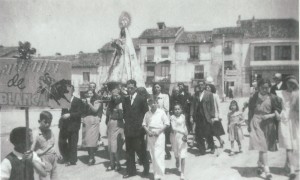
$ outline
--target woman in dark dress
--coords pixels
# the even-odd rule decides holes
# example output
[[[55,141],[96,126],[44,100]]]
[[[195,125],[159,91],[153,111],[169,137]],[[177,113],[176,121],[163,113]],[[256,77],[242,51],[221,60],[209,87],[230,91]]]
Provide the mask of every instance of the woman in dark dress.
[[[259,150],[258,168],[258,172],[259,176],[264,171],[267,179],[271,179],[272,177],[269,169],[267,155],[267,151],[277,151],[277,147],[276,142],[277,144],[276,114],[281,112],[282,108],[280,99],[276,96],[269,93],[270,85],[270,81],[268,80],[261,79],[258,84],[258,91],[254,95],[250,97],[249,104],[249,109],[248,118],[250,122],[248,128],[250,137],[249,150]]]
[[[224,142],[220,136],[224,135],[225,133],[221,120],[223,120],[220,117],[220,104],[219,106],[220,101],[218,95],[216,93],[216,89],[214,85],[212,84],[206,84],[206,90],[212,92],[213,94],[214,99],[215,113],[215,117],[213,123],[213,134],[218,140],[220,144],[220,147],[223,148]]]

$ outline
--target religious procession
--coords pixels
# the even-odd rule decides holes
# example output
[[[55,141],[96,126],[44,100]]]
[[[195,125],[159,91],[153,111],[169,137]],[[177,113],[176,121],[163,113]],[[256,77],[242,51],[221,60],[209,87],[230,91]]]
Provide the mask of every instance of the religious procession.
[[[296,26],[290,25],[295,21],[287,20],[290,26],[281,26],[278,20],[242,20],[238,17],[236,33],[224,28],[217,28],[210,32],[199,32],[191,33],[179,28],[174,32],[182,34],[174,39],[178,46],[165,48],[164,43],[171,43],[173,39],[163,35],[172,31],[162,22],[158,22],[158,30],[150,29],[143,32],[139,40],[138,49],[136,39],[131,37],[130,29],[133,19],[128,12],[123,11],[118,19],[119,37],[106,44],[104,49],[111,51],[106,72],[98,73],[97,78],[90,79],[95,62],[81,60],[68,61],[67,56],[39,57],[35,55],[37,50],[28,42],[19,42],[15,57],[0,56],[0,81],[1,157],[1,180],[26,180],[107,179],[152,179],[156,180],[171,179],[189,180],[208,179],[232,180],[247,179],[285,179],[294,180],[299,179],[299,67],[289,69],[292,64],[285,63],[286,69],[276,61],[279,66],[258,66],[269,58],[290,58],[299,65],[299,42],[292,40],[290,46],[287,40],[278,43],[275,28],[299,32],[299,22]],[[241,48],[252,48],[253,57],[243,56],[242,60],[251,62],[247,72],[243,72],[237,68],[242,64],[226,60],[233,52],[236,35],[244,33],[242,38],[246,38],[258,28],[261,33],[266,26],[270,37],[274,36],[274,44],[268,45],[269,40],[261,42],[254,41]],[[202,46],[218,46],[222,49],[221,56],[214,55],[223,62],[212,61],[209,66],[211,70],[203,70],[207,63],[202,61]],[[178,67],[174,67],[168,56],[155,61],[157,33],[164,38],[158,44],[162,54],[175,48]],[[198,58],[201,63],[197,64],[191,81],[185,81],[190,64],[179,62],[187,43],[189,54],[188,62],[196,63]],[[77,86],[75,68],[89,66],[90,71],[84,70],[82,79],[87,79],[82,87]],[[142,52],[146,50],[145,64],[141,63]],[[214,45],[213,38],[218,39],[220,44]],[[250,23],[258,24],[251,27],[247,27]],[[248,73],[246,77],[238,77],[243,74]],[[162,74],[157,79],[154,74]],[[84,52],[78,55],[84,58]],[[194,44],[200,39],[199,45]],[[249,32],[246,28],[253,28]]]

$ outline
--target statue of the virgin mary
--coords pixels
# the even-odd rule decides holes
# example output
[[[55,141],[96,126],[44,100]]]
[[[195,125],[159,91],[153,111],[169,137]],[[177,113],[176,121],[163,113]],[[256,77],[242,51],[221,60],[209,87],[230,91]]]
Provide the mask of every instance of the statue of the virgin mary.
[[[138,62],[132,39],[129,33],[128,28],[129,27],[131,23],[131,19],[130,15],[126,12],[123,12],[120,17],[119,20],[119,25],[121,30],[120,34],[120,38],[112,41],[111,46],[116,49],[115,50],[112,61],[111,62],[107,77],[106,82],[117,82],[126,83],[129,79],[133,79],[137,82],[137,86],[140,87],[145,87],[145,83],[143,78],[143,74],[139,65]]]

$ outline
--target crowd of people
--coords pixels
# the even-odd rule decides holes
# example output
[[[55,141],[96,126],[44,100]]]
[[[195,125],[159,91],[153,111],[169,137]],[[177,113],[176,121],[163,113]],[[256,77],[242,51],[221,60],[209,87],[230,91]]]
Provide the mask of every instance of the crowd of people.
[[[128,80],[125,86],[115,83],[106,84],[105,88],[109,90],[110,98],[104,97],[104,91],[96,92],[96,83],[90,83],[89,88],[82,99],[72,96],[70,109],[62,109],[62,115],[59,121],[59,135],[58,139],[59,153],[54,151],[55,138],[51,130],[52,114],[47,111],[41,111],[39,121],[40,125],[37,135],[32,135],[31,130],[21,127],[14,129],[10,135],[10,140],[15,148],[1,163],[1,179],[21,179],[26,176],[33,180],[33,168],[40,175],[40,179],[58,179],[57,170],[58,153],[61,157],[60,162],[68,166],[74,166],[77,162],[77,148],[80,128],[82,128],[82,148],[86,149],[89,157],[88,165],[95,165],[95,155],[101,136],[99,129],[102,115],[105,111],[107,130],[107,148],[110,161],[107,171],[115,170],[119,172],[122,168],[120,163],[123,144],[125,143],[126,151],[126,173],[122,178],[127,178],[137,175],[136,160],[143,166],[143,176],[148,177],[151,162],[155,180],[162,179],[165,173],[165,161],[172,158],[168,144],[170,144],[175,157],[175,166],[180,172],[180,180],[185,179],[185,168],[188,146],[198,148],[198,157],[208,153],[214,154],[216,148],[223,148],[224,144],[222,137],[225,133],[220,114],[220,102],[213,82],[200,81],[194,88],[194,92],[192,96],[183,83],[179,83],[173,89],[170,96],[160,83],[153,83],[151,94],[144,88],[138,88],[135,80]],[[241,143],[244,137],[241,125],[247,124],[250,137],[249,150],[255,150],[259,152],[257,172],[260,176],[264,171],[266,179],[272,178],[269,168],[267,151],[278,151],[277,144],[282,148],[286,148],[286,160],[284,169],[288,171],[290,179],[296,179],[295,169],[296,161],[293,153],[299,149],[299,85],[295,77],[290,76],[281,81],[281,76],[276,73],[275,80],[276,84],[271,88],[270,80],[260,79],[252,93],[249,102],[245,103],[249,111],[246,123],[237,101],[231,100],[227,116],[227,128],[228,138],[231,144],[230,157],[243,151]],[[25,136],[30,136],[31,151],[27,151]],[[238,145],[238,151],[233,150],[235,141]],[[188,145],[188,135],[192,135],[192,140]],[[213,137],[217,138],[219,146],[215,144]],[[75,87],[71,86],[71,90],[73,93]]]

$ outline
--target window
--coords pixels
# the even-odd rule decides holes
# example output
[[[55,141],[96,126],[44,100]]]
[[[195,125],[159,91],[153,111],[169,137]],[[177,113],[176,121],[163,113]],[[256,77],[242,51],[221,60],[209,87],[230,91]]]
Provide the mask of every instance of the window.
[[[190,58],[193,59],[198,59],[199,51],[199,47],[197,46],[190,46]]]
[[[298,60],[299,62],[299,45],[296,45],[295,48],[295,60]]]
[[[162,65],[161,69],[162,67],[162,71],[161,72],[163,77],[165,77],[169,76],[170,66],[168,65]]]
[[[154,43],[154,39],[147,39],[147,43]]]
[[[275,46],[275,60],[291,60],[291,46]]]
[[[147,47],[147,61],[153,61],[154,59],[154,47]]]
[[[225,55],[229,55],[232,54],[232,43],[233,45],[232,41],[225,41],[224,44],[224,53]]]
[[[231,61],[224,61],[224,68],[225,72],[227,70],[233,70],[233,62]]]
[[[169,47],[162,47],[161,50],[161,57],[164,58],[168,58],[169,56]]]
[[[258,47],[254,47],[254,60],[257,61],[271,60],[271,47],[269,46],[256,46]]]
[[[202,65],[196,65],[195,67],[194,78],[197,79],[204,79],[204,66]]]
[[[90,72],[83,72],[83,82],[85,83],[90,81]]]
[[[169,40],[165,38],[160,40],[162,41],[160,42],[164,43],[168,43],[169,41]]]
[[[154,82],[155,71],[155,67],[153,66],[147,66],[147,74],[146,81],[149,82]]]

